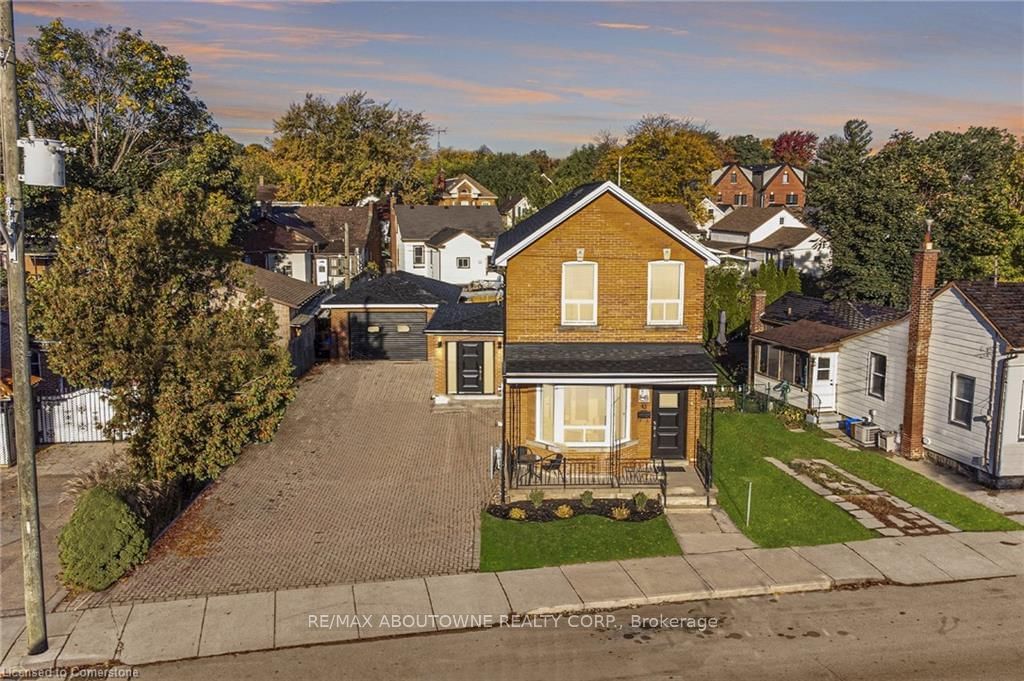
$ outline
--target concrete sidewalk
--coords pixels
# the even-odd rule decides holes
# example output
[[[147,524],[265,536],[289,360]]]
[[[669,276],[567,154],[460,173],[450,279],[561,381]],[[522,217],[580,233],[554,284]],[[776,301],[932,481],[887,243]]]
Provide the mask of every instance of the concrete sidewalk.
[[[22,618],[0,619],[0,651],[5,655],[0,674],[29,669],[82,666],[117,662],[132,665],[313,644],[501,625],[523,616],[560,616],[568,613],[650,604],[831,589],[835,586],[887,581],[898,584],[938,583],[1024,574],[1024,531],[878,539],[822,546],[772,549],[730,549],[691,555],[571,565],[498,573],[480,573],[188,599],[60,612],[49,615],[50,650],[43,655],[26,659]]]

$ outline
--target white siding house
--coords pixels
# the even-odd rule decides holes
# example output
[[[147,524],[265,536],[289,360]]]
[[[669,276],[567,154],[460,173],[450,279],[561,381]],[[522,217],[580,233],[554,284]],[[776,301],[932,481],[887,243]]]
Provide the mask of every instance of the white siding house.
[[[733,210],[710,225],[709,242],[713,247],[747,259],[748,269],[755,272],[763,263],[772,262],[784,267],[794,267],[802,273],[820,277],[830,266],[832,257],[830,243],[824,236],[805,224],[791,212],[781,207],[765,208],[747,208]]]
[[[869,419],[887,431],[899,431],[903,418],[906,371],[908,321],[905,319],[848,339],[841,346],[838,353],[838,377],[836,385],[836,411],[847,416]]]
[[[392,216],[391,229],[392,248],[397,261],[391,264],[394,270],[403,271],[463,286],[472,282],[497,279],[498,274],[488,271],[495,240],[504,229],[504,223],[495,206],[425,206],[395,205]]]

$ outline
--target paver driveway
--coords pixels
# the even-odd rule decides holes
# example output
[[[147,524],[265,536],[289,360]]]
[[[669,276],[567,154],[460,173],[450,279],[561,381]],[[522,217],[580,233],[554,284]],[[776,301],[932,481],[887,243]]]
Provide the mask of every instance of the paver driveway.
[[[250,447],[190,508],[154,547],[149,559],[130,576],[106,592],[77,599],[73,607],[104,602],[148,600],[453,573],[478,568],[479,514],[494,490],[487,471],[488,449],[499,441],[497,406],[479,406],[460,411],[430,412],[431,365],[424,363],[375,362],[325,366],[303,382],[272,442]]]

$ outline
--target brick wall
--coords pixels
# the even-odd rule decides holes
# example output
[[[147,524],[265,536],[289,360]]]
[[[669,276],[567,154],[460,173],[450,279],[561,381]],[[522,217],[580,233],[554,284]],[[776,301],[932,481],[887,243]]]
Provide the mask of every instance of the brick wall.
[[[915,252],[913,258],[913,276],[910,294],[910,314],[908,334],[908,352],[901,455],[910,459],[921,459],[924,455],[923,436],[928,350],[932,326],[932,296],[935,286],[939,251],[933,248],[929,233],[922,248]]]
[[[332,308],[330,312],[330,331],[332,343],[331,360],[349,361],[349,347],[348,316],[350,312],[363,311],[359,310]],[[425,312],[428,324],[434,313],[434,309],[418,307],[398,308],[381,308],[380,312]]]
[[[785,207],[787,194],[793,193],[797,194],[797,203],[795,207],[802,208],[805,204],[806,191],[804,186],[794,170],[788,165],[777,171],[771,182],[762,188],[763,203],[765,207],[776,205]],[[783,184],[784,174],[789,171],[789,184]],[[771,200],[771,193],[774,193],[774,201]]]
[[[755,206],[755,190],[753,185],[738,166],[733,166],[722,175],[719,181],[712,189],[712,198],[715,203],[734,205],[734,196],[741,193],[746,195],[747,206]],[[733,172],[736,172],[736,184],[731,181]]]
[[[502,375],[504,344],[500,338],[492,335],[457,335],[427,334],[428,355],[433,366],[433,395],[442,395],[447,394],[447,363],[446,359],[447,345],[448,341],[457,342],[461,341],[472,342],[489,342],[494,343],[494,374],[493,378],[495,389],[494,394],[499,394],[502,384]]]
[[[704,299],[704,261],[613,195],[606,194],[511,259],[506,270],[506,342],[701,342],[703,333]],[[597,325],[591,327],[561,326],[561,263],[577,260],[577,248],[584,248],[584,260],[598,262],[598,296]],[[684,310],[682,326],[664,327],[647,325],[648,262],[662,259],[665,248],[670,249],[671,260],[684,261]]]

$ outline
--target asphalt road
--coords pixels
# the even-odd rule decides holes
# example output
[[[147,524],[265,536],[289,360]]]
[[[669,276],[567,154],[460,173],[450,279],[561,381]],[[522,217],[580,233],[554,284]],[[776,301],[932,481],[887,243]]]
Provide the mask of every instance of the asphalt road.
[[[371,680],[426,679],[463,680],[548,679],[590,681],[617,679],[741,680],[748,681],[809,679],[924,680],[1021,679],[1024,666],[1024,577],[922,587],[881,586],[867,589],[648,607],[611,612],[617,620],[609,627],[571,627],[566,619],[545,628],[504,628],[282,650],[140,667],[140,679],[362,679]],[[716,629],[706,622],[704,632],[678,621],[643,629],[631,625],[633,615],[654,618],[719,617]]]

